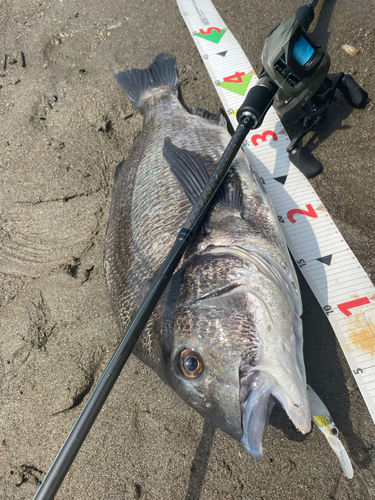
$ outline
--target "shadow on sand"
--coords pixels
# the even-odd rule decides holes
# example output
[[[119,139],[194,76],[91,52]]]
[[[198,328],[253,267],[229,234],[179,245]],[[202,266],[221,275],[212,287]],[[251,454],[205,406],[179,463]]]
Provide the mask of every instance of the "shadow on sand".
[[[199,499],[207,468],[212,445],[216,428],[216,426],[205,420],[201,439],[196,451],[195,456],[192,463],[188,489],[185,500],[195,500]]]

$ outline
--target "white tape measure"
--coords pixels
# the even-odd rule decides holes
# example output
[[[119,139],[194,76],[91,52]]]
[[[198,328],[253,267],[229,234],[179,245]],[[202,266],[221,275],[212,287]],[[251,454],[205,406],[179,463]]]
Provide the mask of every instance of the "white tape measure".
[[[290,140],[272,107],[267,114],[261,127],[252,133],[244,144],[244,151],[262,179],[272,200],[289,248],[296,262],[328,318],[348,361],[372,417],[375,423],[375,289],[368,276],[340,233],[312,186],[304,176],[289,160],[286,150]],[[179,7],[233,126],[238,127],[235,115],[249,89],[257,83],[258,79],[250,63],[238,43],[221,18],[210,0],[177,0]]]

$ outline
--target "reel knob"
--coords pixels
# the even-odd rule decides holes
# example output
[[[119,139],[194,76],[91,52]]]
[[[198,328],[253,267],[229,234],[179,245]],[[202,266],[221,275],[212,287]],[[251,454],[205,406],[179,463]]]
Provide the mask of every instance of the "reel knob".
[[[290,161],[308,178],[312,178],[318,175],[323,172],[323,166],[308,150],[308,149],[300,145],[295,146],[295,140],[288,146],[287,150]]]
[[[343,74],[337,85],[339,89],[343,94],[347,102],[356,108],[360,108],[364,107],[368,99],[368,93],[361,87],[358,84],[351,75]]]

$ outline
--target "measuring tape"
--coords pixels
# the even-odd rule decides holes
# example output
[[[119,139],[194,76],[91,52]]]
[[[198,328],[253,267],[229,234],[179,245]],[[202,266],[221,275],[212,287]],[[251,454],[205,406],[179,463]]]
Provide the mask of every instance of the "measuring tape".
[[[368,276],[351,250],[308,180],[290,161],[286,152],[290,140],[276,112],[271,107],[264,120],[262,126],[250,135],[243,148],[251,164],[255,167],[271,198],[288,246],[297,264],[328,318],[344,353],[372,417],[375,423],[375,289]],[[258,79],[249,61],[238,43],[221,18],[210,0],[177,0],[179,8],[234,128],[238,126],[235,116],[249,89],[258,83]]]

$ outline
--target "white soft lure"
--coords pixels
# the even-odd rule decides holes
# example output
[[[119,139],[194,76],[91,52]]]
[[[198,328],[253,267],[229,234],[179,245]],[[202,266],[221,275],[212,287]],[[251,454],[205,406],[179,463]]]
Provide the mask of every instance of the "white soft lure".
[[[311,408],[311,414],[313,422],[317,425],[326,438],[330,446],[333,450],[338,458],[342,468],[347,478],[352,479],[353,477],[353,469],[352,464],[347,452],[344,447],[338,436],[339,432],[328,410],[323,402],[312,388],[307,384],[307,390]]]

